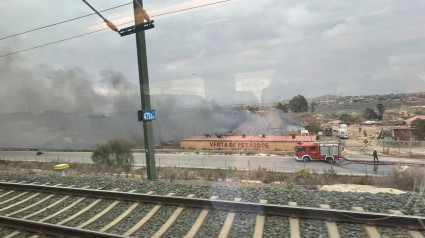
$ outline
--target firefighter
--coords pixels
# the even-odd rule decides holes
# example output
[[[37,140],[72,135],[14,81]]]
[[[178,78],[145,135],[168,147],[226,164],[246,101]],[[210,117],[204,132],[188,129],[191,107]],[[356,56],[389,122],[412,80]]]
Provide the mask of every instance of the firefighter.
[[[377,153],[377,149],[375,147],[373,154],[373,158],[375,163],[375,158],[376,160],[379,164],[379,161]]]

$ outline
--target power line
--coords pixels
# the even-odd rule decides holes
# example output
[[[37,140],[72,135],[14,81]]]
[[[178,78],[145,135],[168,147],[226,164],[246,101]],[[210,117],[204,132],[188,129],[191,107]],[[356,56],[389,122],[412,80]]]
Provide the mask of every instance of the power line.
[[[222,0],[224,1],[220,1],[212,3],[202,5],[194,7],[188,8],[183,9],[174,11],[161,14],[159,14],[151,17],[155,17],[171,14],[181,12],[194,9],[199,8],[201,8],[207,6],[219,4],[232,1],[233,0]]]
[[[96,33],[107,30],[109,30],[109,28],[104,28],[102,29],[90,32],[75,36],[60,40],[40,45],[22,50],[9,53],[2,55],[0,55],[0,58],[32,50],[63,42],[78,38],[84,36]],[[224,0],[216,2],[202,5],[201,5],[194,7],[187,8],[169,12],[164,13],[155,15],[151,17],[155,17],[167,15],[175,13],[182,12],[198,8],[206,7],[207,6],[219,4],[232,1],[233,0]],[[133,23],[133,21],[129,21],[129,22],[122,23],[117,25],[118,26],[124,25],[126,24]],[[93,14],[89,14],[89,15],[93,15],[96,13],[91,13]],[[107,10],[102,10],[105,11]]]
[[[90,32],[72,37],[56,41],[48,43],[33,47],[18,51],[17,51],[10,53],[2,55],[0,55],[0,58],[16,54],[35,49],[40,48],[51,45],[66,41],[70,40],[84,36],[107,30],[109,30],[109,28],[106,28]]]
[[[0,41],[6,39],[10,38],[24,34],[39,30],[47,28],[58,25],[76,20],[90,16],[94,15],[97,13],[93,13],[89,14],[78,17],[73,18],[59,22],[44,26],[36,28],[22,32],[11,35],[4,37],[0,38]],[[103,12],[115,9],[121,7],[131,4],[133,3],[131,2],[129,3],[127,3],[113,7],[99,11],[99,12]]]

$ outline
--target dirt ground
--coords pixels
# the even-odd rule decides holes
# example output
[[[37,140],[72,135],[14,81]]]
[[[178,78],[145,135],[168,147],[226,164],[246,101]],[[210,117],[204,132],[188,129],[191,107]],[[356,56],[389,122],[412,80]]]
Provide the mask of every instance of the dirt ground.
[[[347,192],[359,192],[359,193],[364,192],[373,193],[371,194],[381,193],[402,194],[407,192],[400,190],[392,188],[381,188],[369,185],[365,185],[345,184],[334,184],[332,185],[325,185],[320,188],[320,190],[330,191]]]
[[[425,159],[425,148],[416,148],[412,149],[408,148],[392,148],[383,150],[382,145],[379,144],[379,140],[377,138],[379,134],[382,129],[386,130],[385,126],[379,125],[363,125],[355,124],[348,127],[349,135],[349,139],[343,141],[345,144],[348,153],[363,154],[372,154],[374,148],[381,152],[385,152],[384,154],[403,157],[421,158]],[[367,144],[365,144],[365,140],[367,140]],[[363,133],[366,132],[367,136]],[[359,128],[361,129],[359,133]]]

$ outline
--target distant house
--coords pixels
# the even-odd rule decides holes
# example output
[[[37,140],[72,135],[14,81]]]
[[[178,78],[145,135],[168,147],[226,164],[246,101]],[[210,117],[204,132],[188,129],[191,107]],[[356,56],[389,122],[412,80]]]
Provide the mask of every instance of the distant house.
[[[413,121],[417,119],[421,119],[425,120],[425,115],[419,115],[412,117],[406,120],[405,119],[407,126],[410,126]]]
[[[414,120],[419,119],[424,119],[425,121],[425,115],[418,115],[413,117],[412,117],[402,122],[404,123],[401,124],[400,122],[400,125],[395,125],[392,129],[392,135],[394,139],[398,140],[407,141],[412,139],[415,140],[415,135],[411,132],[415,129],[411,127],[411,124]],[[402,125],[404,124],[405,122],[405,125]]]
[[[400,126],[398,127],[393,127],[392,130],[392,137],[396,140],[407,141],[411,140],[412,136],[412,130],[414,129],[407,126]]]

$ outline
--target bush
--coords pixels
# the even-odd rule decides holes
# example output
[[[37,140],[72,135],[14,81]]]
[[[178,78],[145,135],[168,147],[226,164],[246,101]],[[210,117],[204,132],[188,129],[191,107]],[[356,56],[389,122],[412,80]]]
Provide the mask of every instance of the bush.
[[[283,104],[279,102],[276,107],[278,109],[286,113],[288,112],[289,108],[288,109],[288,104]]]
[[[319,132],[323,131],[323,128],[321,127],[319,122],[310,122],[312,123],[308,123],[305,127],[305,129],[309,131],[310,133],[314,133],[315,134]]]
[[[353,124],[360,123],[361,121],[359,117],[354,115],[352,115],[348,113],[342,113],[344,114],[339,114],[337,118],[343,122],[343,123],[348,124]]]
[[[311,177],[311,173],[310,170],[303,168],[301,169],[300,169],[294,172],[295,178],[297,179]]]
[[[179,173],[177,172],[177,168],[166,167],[161,169],[161,174],[163,179],[168,180],[171,182],[172,182],[178,178],[179,177]]]
[[[319,175],[315,172],[310,172],[310,170],[304,168],[298,170],[294,172],[295,180],[298,184],[302,185],[305,189],[310,190],[316,190],[320,188],[323,184],[323,182],[320,175]]]
[[[94,151],[91,158],[94,163],[109,171],[113,171],[117,168],[121,168],[127,173],[129,173],[134,163],[134,159],[133,155],[131,151],[135,146],[134,140],[127,138],[114,138],[109,140],[105,144],[97,146]]]
[[[366,108],[363,113],[363,115],[366,120],[370,120],[379,119],[379,115],[372,109],[370,108]]]
[[[424,140],[425,138],[425,119],[423,119],[417,118],[419,119],[415,119],[411,124],[411,128],[412,126],[414,128],[413,133],[418,140]]]

